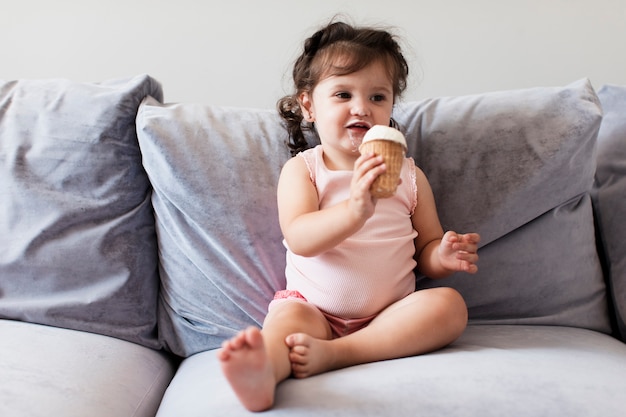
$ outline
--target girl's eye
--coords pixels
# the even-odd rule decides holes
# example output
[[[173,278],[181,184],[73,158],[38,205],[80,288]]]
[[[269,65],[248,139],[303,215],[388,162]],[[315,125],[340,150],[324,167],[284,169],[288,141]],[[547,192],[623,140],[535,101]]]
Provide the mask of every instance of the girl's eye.
[[[342,99],[347,99],[351,98],[351,97],[350,93],[344,92],[338,92],[337,94],[336,92],[336,97]]]
[[[385,96],[381,94],[377,95],[375,95],[370,99],[373,101],[378,102],[383,101],[385,100]]]

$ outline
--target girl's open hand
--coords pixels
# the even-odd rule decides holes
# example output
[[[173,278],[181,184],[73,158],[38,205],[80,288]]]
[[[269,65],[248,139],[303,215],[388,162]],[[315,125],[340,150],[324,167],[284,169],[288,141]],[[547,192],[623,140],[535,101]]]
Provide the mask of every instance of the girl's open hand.
[[[478,260],[477,250],[480,237],[478,233],[459,234],[453,231],[449,231],[444,234],[438,250],[439,255],[442,265],[446,268],[453,271],[460,271],[473,274],[477,272],[478,268],[476,264]]]
[[[385,172],[386,168],[382,157],[374,154],[362,154],[355,162],[351,186],[351,190],[349,204],[351,211],[357,218],[364,221],[373,215],[377,200],[370,194],[370,188],[377,177],[381,174]]]

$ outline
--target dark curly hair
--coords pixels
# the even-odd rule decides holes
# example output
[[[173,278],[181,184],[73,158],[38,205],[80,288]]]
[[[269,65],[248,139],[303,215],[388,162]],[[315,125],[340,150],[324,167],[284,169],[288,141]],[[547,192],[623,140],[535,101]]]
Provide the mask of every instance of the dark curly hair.
[[[305,123],[300,107],[299,98],[302,93],[311,92],[320,80],[331,75],[346,75],[357,71],[377,60],[382,60],[389,71],[389,75],[393,85],[394,99],[402,95],[407,86],[408,66],[394,35],[385,30],[368,27],[356,27],[343,22],[334,22],[321,29],[305,40],[303,53],[295,61],[292,74],[295,88],[294,94],[283,97],[277,103],[279,113],[285,122],[289,135],[288,145],[293,155],[310,147],[303,131],[312,130],[312,123]]]

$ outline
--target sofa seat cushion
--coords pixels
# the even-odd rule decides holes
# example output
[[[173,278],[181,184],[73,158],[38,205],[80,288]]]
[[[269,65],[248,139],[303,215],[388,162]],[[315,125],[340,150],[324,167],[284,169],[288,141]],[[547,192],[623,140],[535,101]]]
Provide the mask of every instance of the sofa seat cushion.
[[[175,364],[167,355],[133,343],[102,335],[10,320],[0,320],[0,367],[2,374],[0,381],[0,416],[31,417],[60,416],[69,417],[154,416],[163,394],[175,371]]]
[[[290,379],[278,386],[275,408],[262,414],[269,417],[277,415],[300,416],[436,416],[481,417],[494,415],[523,417],[546,416],[586,417],[592,415],[607,417],[620,417],[624,415],[623,394],[626,390],[626,344],[602,333],[576,328],[544,326],[473,325],[455,342],[443,350],[426,355],[357,366],[300,380]],[[189,357],[184,360],[165,395],[157,417],[183,417],[215,415],[241,416],[249,415],[239,403],[222,375],[214,350]]]

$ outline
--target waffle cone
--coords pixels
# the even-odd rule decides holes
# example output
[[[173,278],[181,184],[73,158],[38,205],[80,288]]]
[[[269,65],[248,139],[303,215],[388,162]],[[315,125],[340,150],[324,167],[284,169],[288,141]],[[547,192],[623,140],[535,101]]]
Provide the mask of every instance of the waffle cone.
[[[373,153],[377,155],[383,156],[387,168],[385,173],[381,175],[375,180],[370,189],[372,196],[379,198],[387,198],[393,196],[396,192],[405,155],[405,149],[401,144],[389,140],[379,139],[375,139],[362,144],[360,149],[361,153]]]

